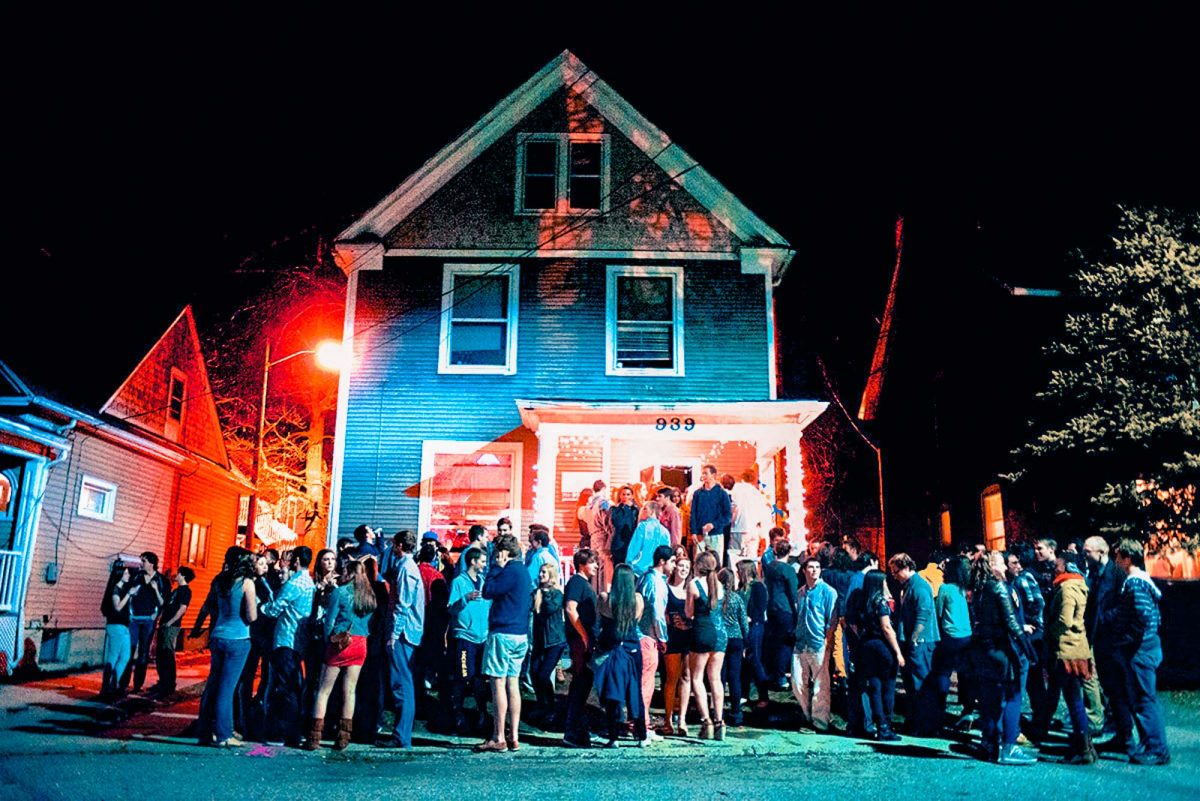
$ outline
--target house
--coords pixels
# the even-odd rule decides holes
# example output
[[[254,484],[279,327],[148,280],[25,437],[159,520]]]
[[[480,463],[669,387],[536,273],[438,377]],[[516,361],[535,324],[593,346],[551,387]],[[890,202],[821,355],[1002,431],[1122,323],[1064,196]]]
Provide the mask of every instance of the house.
[[[330,539],[347,535],[360,523],[445,533],[508,515],[519,532],[534,521],[549,525],[563,545],[576,542],[576,500],[591,483],[693,486],[704,463],[735,475],[752,469],[768,499],[788,518],[795,541],[804,540],[800,442],[803,429],[825,409],[824,401],[780,398],[773,294],[795,254],[787,242],[570,52],[561,53],[338,236],[337,261],[348,277],[344,340],[353,343],[353,365],[341,377],[333,468]]]
[[[42,668],[93,665],[101,661],[105,624],[98,608],[112,562],[151,550],[160,556],[160,568],[171,570],[185,564],[197,571],[193,590],[202,598],[226,548],[235,542],[241,503],[252,490],[229,466],[191,307],[178,314],[108,399],[89,402],[78,386],[68,387],[61,396],[40,390],[0,361],[0,649],[8,663],[35,652]]]

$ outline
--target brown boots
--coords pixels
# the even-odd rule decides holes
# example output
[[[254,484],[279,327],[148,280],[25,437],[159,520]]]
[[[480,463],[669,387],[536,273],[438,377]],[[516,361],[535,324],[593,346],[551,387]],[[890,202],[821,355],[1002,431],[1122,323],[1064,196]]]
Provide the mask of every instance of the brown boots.
[[[348,747],[351,741],[353,720],[352,718],[341,718],[339,728],[333,749],[337,751],[341,751]]]
[[[314,718],[308,737],[303,744],[302,748],[307,751],[315,751],[321,748],[320,741],[324,727],[324,718]]]

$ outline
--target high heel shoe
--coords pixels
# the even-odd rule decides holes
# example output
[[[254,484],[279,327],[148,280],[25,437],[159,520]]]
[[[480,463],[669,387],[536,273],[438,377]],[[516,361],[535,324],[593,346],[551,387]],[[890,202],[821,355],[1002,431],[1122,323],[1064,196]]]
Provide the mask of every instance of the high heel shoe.
[[[710,740],[714,739],[714,725],[712,721],[707,719],[701,720],[701,725],[699,733],[699,739],[706,740]]]
[[[724,720],[718,720],[713,725],[713,739],[717,741],[724,741],[725,737],[726,726]]]

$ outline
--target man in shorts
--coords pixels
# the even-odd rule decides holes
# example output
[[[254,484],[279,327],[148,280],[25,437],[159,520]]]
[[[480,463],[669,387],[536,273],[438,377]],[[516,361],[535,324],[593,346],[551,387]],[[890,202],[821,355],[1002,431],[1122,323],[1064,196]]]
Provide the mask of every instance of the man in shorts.
[[[488,634],[484,649],[483,672],[491,680],[494,708],[493,738],[478,746],[477,751],[500,752],[519,749],[519,727],[521,706],[520,683],[521,666],[528,650],[528,634],[532,612],[533,585],[522,561],[519,543],[513,535],[501,535],[495,542],[494,561],[482,591],[483,598],[492,601],[488,622]],[[505,718],[510,722],[508,736],[505,731]]]

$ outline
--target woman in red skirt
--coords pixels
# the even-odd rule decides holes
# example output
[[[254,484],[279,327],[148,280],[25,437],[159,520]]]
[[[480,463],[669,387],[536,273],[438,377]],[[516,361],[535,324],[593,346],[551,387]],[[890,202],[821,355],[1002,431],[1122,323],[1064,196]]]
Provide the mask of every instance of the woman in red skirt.
[[[324,621],[326,648],[319,687],[314,703],[312,729],[304,746],[306,750],[318,750],[329,697],[340,674],[345,670],[342,715],[334,749],[341,750],[347,747],[351,739],[355,702],[355,690],[359,675],[367,655],[367,636],[370,619],[378,604],[364,564],[354,559],[346,564],[341,585],[333,592]]]

